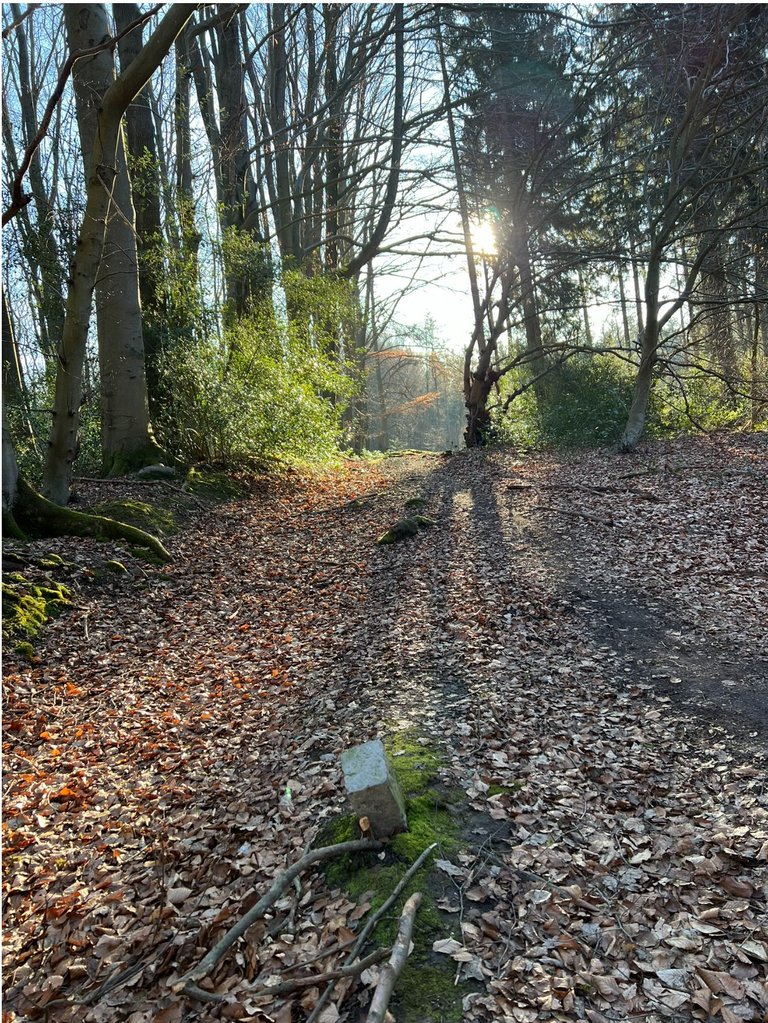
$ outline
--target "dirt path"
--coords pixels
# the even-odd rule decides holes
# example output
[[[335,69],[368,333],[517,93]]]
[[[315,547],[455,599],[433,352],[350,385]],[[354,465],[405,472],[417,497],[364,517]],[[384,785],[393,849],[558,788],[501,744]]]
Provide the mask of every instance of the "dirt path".
[[[450,876],[449,929],[462,946],[450,966],[458,978],[455,1008],[418,1019],[398,1004],[399,1019],[534,1020],[543,1013],[598,1022],[641,1011],[648,1021],[721,1013],[724,1019],[751,1019],[768,1009],[766,919],[768,829],[763,773],[753,758],[765,737],[761,577],[736,575],[715,592],[696,573],[704,549],[729,529],[728,570],[756,569],[766,548],[758,523],[767,510],[762,448],[720,451],[722,482],[689,475],[670,497],[670,486],[697,457],[717,468],[716,452],[693,445],[673,450],[679,469],[660,467],[658,448],[631,465],[658,500],[572,487],[616,486],[628,463],[596,455],[562,461],[497,453],[392,460],[381,467],[353,466],[336,479],[274,486],[264,494],[229,505],[172,540],[175,563],[158,571],[126,558],[130,573],[86,590],[75,612],[52,625],[34,667],[10,662],[5,690],[7,987],[8,1021],[36,1013],[63,994],[95,991],[109,972],[135,962],[137,972],[86,1010],[56,1005],[50,1020],[123,1021],[241,1018],[303,1020],[317,992],[277,1008],[247,993],[253,977],[333,943],[357,918],[357,903],[317,879],[305,881],[293,935],[258,928],[214,976],[217,991],[231,994],[232,1006],[188,1006],[170,992],[173,984],[286,862],[296,858],[343,802],[337,756],[345,746],[373,736],[406,732],[442,757],[441,782],[463,791],[469,827]],[[380,548],[373,541],[415,495],[438,524],[408,542]],[[727,691],[731,714],[722,734],[692,723],[687,700],[706,678],[711,700]],[[363,987],[322,1020],[352,1019],[371,997]],[[749,671],[722,675],[727,661],[746,651]],[[483,820],[498,828],[495,845]]]

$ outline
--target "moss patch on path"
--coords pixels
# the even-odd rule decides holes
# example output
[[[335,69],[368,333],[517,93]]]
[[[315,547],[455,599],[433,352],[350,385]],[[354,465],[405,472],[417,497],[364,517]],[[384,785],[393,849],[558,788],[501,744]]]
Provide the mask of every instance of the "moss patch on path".
[[[438,749],[421,742],[418,733],[409,730],[392,734],[384,742],[393,769],[405,797],[409,830],[390,839],[384,859],[372,865],[369,857],[348,856],[332,863],[326,870],[327,883],[344,889],[353,899],[369,901],[373,912],[386,901],[409,867],[429,844],[438,843],[435,852],[409,882],[397,905],[379,923],[372,936],[373,944],[390,947],[396,936],[402,904],[414,891],[422,891],[423,899],[415,920],[412,953],[396,986],[391,1007],[399,1023],[425,1023],[436,1020],[458,1023],[462,1016],[461,1000],[467,989],[454,983],[455,965],[452,959],[431,952],[434,941],[447,937],[460,938],[457,920],[438,909],[438,900],[456,893],[452,882],[433,868],[433,859],[450,857],[460,849],[459,824],[454,806],[464,797],[462,792],[453,793],[438,785],[438,773],[444,761]],[[318,844],[336,843],[360,837],[355,815],[346,815],[329,824],[319,836]]]

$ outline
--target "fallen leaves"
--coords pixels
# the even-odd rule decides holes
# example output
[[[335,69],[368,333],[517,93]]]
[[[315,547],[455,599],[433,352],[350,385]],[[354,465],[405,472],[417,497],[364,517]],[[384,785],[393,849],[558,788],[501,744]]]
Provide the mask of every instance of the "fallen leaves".
[[[177,1022],[184,1014],[172,986],[263,893],[343,802],[337,754],[350,743],[406,726],[445,751],[444,781],[465,792],[463,851],[437,856],[436,873],[445,883],[446,936],[434,939],[434,954],[453,962],[465,1020],[617,1020],[640,1014],[647,1023],[684,1018],[741,1023],[766,1013],[768,833],[764,765],[725,739],[685,729],[678,697],[654,693],[654,681],[624,655],[633,626],[618,615],[628,593],[673,603],[668,630],[652,634],[653,673],[690,683],[681,645],[759,656],[765,649],[760,575],[697,575],[699,568],[756,568],[765,551],[766,487],[758,475],[729,473],[761,455],[756,447],[716,448],[715,473],[656,471],[652,449],[646,459],[645,500],[619,486],[627,462],[595,452],[568,459],[478,453],[441,462],[392,461],[383,472],[363,465],[227,506],[177,538],[174,564],[94,591],[49,629],[37,666],[10,663],[5,689],[5,873],[7,1022],[46,1010],[51,1023]],[[279,1002],[252,990],[259,977],[282,974],[336,946],[317,972],[338,967],[366,909],[310,874],[245,938],[209,980],[224,1005],[201,1007],[197,1018],[301,1023],[321,996],[317,985]],[[415,473],[438,526],[403,545],[376,548],[379,531],[400,514]],[[539,484],[568,484],[586,515],[615,522],[609,531],[580,516],[539,516]],[[354,1018],[369,992],[346,977],[319,1018],[327,1023]],[[710,447],[685,444],[677,461],[712,463]],[[109,977],[129,970],[124,982],[96,997]],[[358,509],[348,503],[373,489],[381,496]],[[611,598],[614,634],[598,623]],[[718,681],[741,681],[734,668],[717,672]],[[511,475],[532,487],[508,490]],[[573,597],[575,569],[585,599]],[[86,556],[92,541],[72,541]],[[563,544],[576,566],[564,567]]]

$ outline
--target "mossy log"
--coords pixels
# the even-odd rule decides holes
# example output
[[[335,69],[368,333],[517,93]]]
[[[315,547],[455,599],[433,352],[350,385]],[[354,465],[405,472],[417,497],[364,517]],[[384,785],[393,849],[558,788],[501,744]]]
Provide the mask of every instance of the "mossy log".
[[[21,476],[18,482],[18,492],[12,516],[4,515],[4,529],[8,523],[11,535],[23,535],[26,530],[43,536],[68,535],[125,540],[149,549],[164,561],[171,561],[171,555],[158,539],[141,529],[105,516],[89,514],[58,506],[35,491]]]
[[[437,524],[434,520],[422,515],[412,515],[397,521],[377,539],[377,544],[382,545],[392,544],[416,535],[422,528],[428,528]]]

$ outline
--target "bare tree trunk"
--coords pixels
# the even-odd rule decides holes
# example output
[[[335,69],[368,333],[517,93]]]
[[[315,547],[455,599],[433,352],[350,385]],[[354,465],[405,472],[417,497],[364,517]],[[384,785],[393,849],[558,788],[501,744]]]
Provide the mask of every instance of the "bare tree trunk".
[[[18,470],[13,441],[7,420],[5,390],[3,390],[2,401],[2,523],[4,536],[12,535],[18,537],[23,535],[15,521],[13,510],[16,504],[18,483]]]
[[[577,269],[581,301],[582,305],[582,314],[587,345],[593,348],[593,337],[589,317],[589,298],[587,290],[581,265],[579,265]]]
[[[105,471],[118,473],[142,463],[158,453],[150,431],[145,368],[134,207],[121,126],[118,126],[114,159],[115,172],[103,248],[96,285],[96,306],[102,405],[102,448]],[[73,72],[77,113],[84,164],[89,167],[95,143],[99,100],[115,80],[113,59],[110,50],[104,49],[94,56],[78,61]],[[65,7],[65,22],[70,53],[108,40],[111,32],[104,4],[72,4]]]
[[[659,275],[658,266],[649,265],[646,281],[646,320],[642,337],[640,362],[635,380],[632,401],[626,425],[619,444],[619,449],[625,453],[634,450],[642,435],[645,425],[650,394],[653,382],[659,339],[658,300],[658,285]],[[650,298],[655,291],[655,299]]]
[[[126,135],[128,151],[134,164],[132,176],[134,189],[141,201],[136,203],[136,232],[140,274],[139,278],[141,305],[144,310],[156,308],[157,263],[149,258],[161,233],[160,190],[157,144],[148,88],[144,88],[126,111]],[[143,41],[143,33],[140,27],[121,39],[118,44],[121,70],[125,69],[140,52]],[[114,3],[112,9],[117,31],[121,32],[140,17],[139,5],[134,3]],[[147,351],[148,363],[153,354]]]
[[[639,265],[634,238],[630,236],[630,245],[632,278],[636,312],[637,328],[637,337],[641,336],[644,330],[644,319],[642,291],[640,281],[640,274]]]
[[[619,291],[622,319],[624,346],[627,350],[631,350],[631,339],[628,315],[627,300],[623,276],[623,266],[619,263],[619,271],[618,275]]]
[[[71,268],[62,340],[59,352],[52,428],[45,460],[43,483],[45,494],[57,504],[66,504],[78,447],[79,410],[81,401],[83,368],[94,287],[103,250],[106,225],[112,202],[112,191],[117,175],[117,152],[121,130],[121,119],[129,103],[144,86],[165,55],[194,8],[176,4],[170,8],[136,59],[109,87],[102,98],[91,156],[86,166],[86,207]]]

